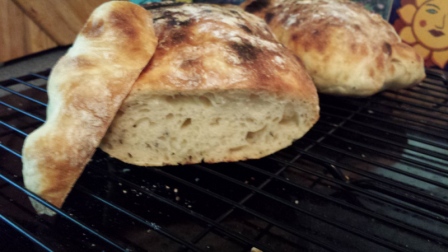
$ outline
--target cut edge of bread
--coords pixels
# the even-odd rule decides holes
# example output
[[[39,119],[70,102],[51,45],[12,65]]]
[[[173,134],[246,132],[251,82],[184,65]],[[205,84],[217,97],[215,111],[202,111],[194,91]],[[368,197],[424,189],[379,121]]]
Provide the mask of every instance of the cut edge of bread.
[[[102,141],[100,148],[111,156],[127,163],[142,166],[159,166],[184,164],[230,162],[264,157],[288,146],[295,140],[301,138],[312,126],[318,120],[319,108],[315,103],[290,97],[280,96],[267,92],[252,92],[237,90],[225,90],[216,92],[193,92],[157,94],[144,94],[135,95],[126,100]]]

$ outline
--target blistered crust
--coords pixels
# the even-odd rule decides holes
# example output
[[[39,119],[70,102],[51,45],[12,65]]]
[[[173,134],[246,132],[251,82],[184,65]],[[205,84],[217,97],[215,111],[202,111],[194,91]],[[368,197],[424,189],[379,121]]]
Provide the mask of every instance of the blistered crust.
[[[138,92],[143,89],[150,89],[154,92],[177,91],[188,91],[202,93],[219,90],[240,89],[248,89],[273,92],[279,95],[294,96],[313,101],[317,99],[314,86],[308,75],[286,48],[275,39],[267,26],[260,18],[244,12],[238,7],[223,7],[211,5],[198,5],[194,4],[154,10],[154,24],[159,43],[155,54],[135,85],[131,93]]]

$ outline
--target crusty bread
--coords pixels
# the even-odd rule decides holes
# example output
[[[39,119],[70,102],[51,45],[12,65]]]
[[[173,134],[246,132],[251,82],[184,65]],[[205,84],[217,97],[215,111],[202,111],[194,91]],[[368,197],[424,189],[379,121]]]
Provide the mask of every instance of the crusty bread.
[[[247,0],[242,7],[264,18],[279,41],[292,51],[300,60],[311,76],[319,92],[336,95],[361,96],[368,96],[386,89],[400,89],[420,82],[425,76],[423,60],[411,47],[401,42],[393,27],[377,14],[371,13],[358,4],[347,0],[318,0],[308,1],[286,0]]]
[[[287,146],[307,132],[318,119],[319,110],[317,92],[310,78],[288,50],[276,41],[263,20],[236,7],[222,7],[210,5],[185,5],[178,7],[173,7],[154,10],[154,24],[159,43],[153,58],[137,81],[121,107],[102,142],[100,147],[112,156],[128,163],[146,166],[154,166],[184,164],[204,162],[226,162],[263,157]]]
[[[25,186],[54,205],[60,207],[99,144],[116,112],[142,70],[149,61],[155,49],[157,42],[152,23],[152,16],[143,8],[135,4],[124,2],[108,2],[98,7],[91,15],[73,44],[65,56],[60,59],[53,69],[49,79],[48,88],[49,101],[47,111],[47,119],[45,123],[26,138],[23,149],[23,173]],[[34,208],[40,213],[53,214],[50,210],[33,201]]]

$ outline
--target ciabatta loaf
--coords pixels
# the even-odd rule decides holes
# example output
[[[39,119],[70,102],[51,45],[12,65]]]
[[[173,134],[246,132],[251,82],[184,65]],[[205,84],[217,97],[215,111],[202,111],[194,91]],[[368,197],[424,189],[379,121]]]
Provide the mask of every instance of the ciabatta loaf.
[[[47,111],[47,119],[45,123],[26,138],[23,149],[23,175],[26,188],[34,192],[56,206],[60,207],[99,144],[115,114],[137,78],[150,59],[155,49],[157,42],[152,23],[152,17],[149,12],[137,5],[125,2],[108,2],[97,8],[90,17],[66,55],[61,58],[53,69],[49,79],[48,88],[49,101]],[[39,213],[52,214],[49,210],[36,202],[32,201]]]
[[[153,58],[133,87],[129,95],[123,103],[101,144],[101,148],[112,156],[128,163],[146,166],[154,166],[184,164],[204,162],[226,162],[263,157],[290,145],[293,141],[303,136],[318,119],[319,111],[317,92],[310,78],[291,53],[275,39],[263,20],[236,7],[223,7],[208,5],[185,5],[178,7],[173,7],[154,10],[154,24],[159,43]]]
[[[278,40],[293,52],[300,60],[311,76],[319,92],[336,95],[361,96],[368,96],[386,89],[398,89],[408,87],[421,81],[425,76],[423,60],[414,49],[402,42],[392,26],[379,15],[368,11],[359,4],[346,0],[249,0],[241,5],[248,11],[252,12],[265,19]]]

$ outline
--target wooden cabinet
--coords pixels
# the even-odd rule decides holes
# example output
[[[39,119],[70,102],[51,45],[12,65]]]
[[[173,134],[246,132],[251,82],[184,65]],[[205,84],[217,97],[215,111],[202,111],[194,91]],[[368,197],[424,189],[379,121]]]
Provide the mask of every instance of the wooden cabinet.
[[[55,47],[69,45],[73,42],[77,34],[93,10],[102,3],[109,0],[8,0],[0,0],[0,62],[4,62]]]

